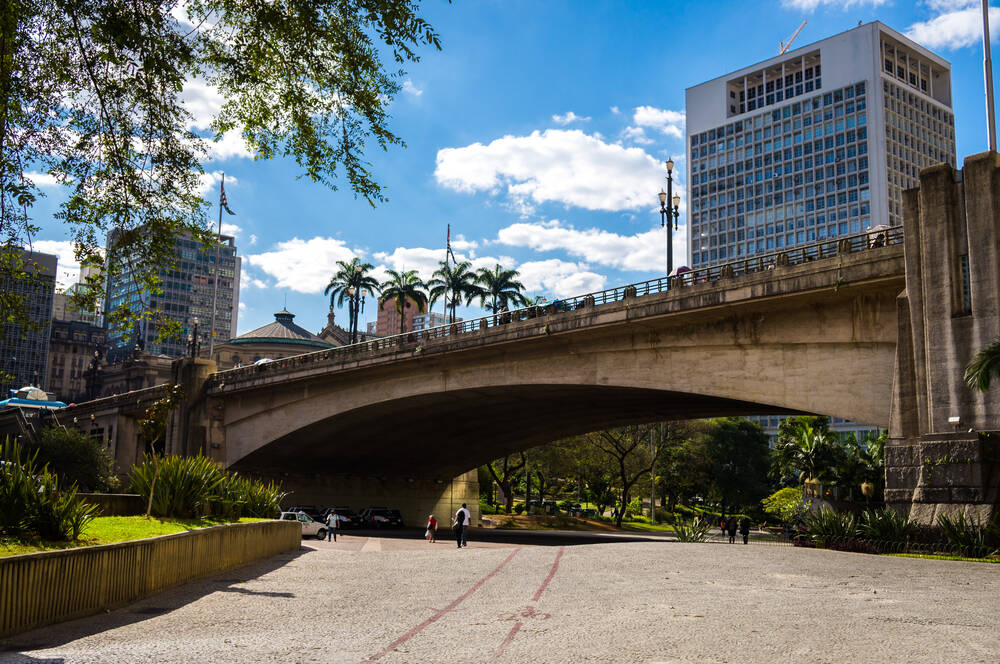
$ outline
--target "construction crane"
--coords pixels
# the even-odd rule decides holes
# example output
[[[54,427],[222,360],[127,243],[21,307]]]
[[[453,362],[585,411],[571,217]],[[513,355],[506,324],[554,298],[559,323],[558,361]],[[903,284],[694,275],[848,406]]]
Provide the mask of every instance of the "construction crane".
[[[789,49],[792,43],[796,38],[808,21],[804,20],[802,22],[790,37],[787,42],[779,42],[780,49],[779,51],[779,55],[785,54]]]

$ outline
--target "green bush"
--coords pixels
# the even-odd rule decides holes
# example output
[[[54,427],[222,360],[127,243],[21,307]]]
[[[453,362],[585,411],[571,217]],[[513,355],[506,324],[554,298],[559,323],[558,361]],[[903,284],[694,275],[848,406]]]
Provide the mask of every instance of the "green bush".
[[[262,481],[238,476],[234,474],[232,483],[235,484],[235,497],[240,506],[240,512],[244,517],[267,518],[273,518],[279,513],[281,501],[289,494],[281,490],[281,486],[273,481],[266,484]]]
[[[908,518],[899,515],[889,508],[883,508],[879,510],[867,510],[862,513],[858,526],[860,534],[870,540],[895,544],[904,544],[916,534],[917,525]]]
[[[169,456],[156,458],[147,454],[142,464],[132,468],[130,490],[143,496],[144,501],[148,501],[152,490],[151,514],[155,516],[164,517],[195,518],[208,515],[211,502],[219,500],[219,488],[225,478],[224,470],[217,464],[204,456],[187,457]]]
[[[37,452],[37,460],[40,465],[48,465],[49,469],[59,477],[62,485],[67,487],[74,484],[81,491],[95,491],[102,492],[117,488],[118,480],[114,472],[114,462],[101,443],[78,429],[71,427],[51,426],[42,429],[33,443],[27,446],[29,450]]]
[[[7,440],[0,448],[0,459],[3,463],[0,467],[0,532],[7,535],[23,538],[36,536],[48,541],[76,540],[84,526],[96,515],[96,508],[85,503],[77,494],[75,487],[61,490],[59,477],[43,465],[40,469],[37,463],[37,451],[25,454],[19,442]]]
[[[794,523],[804,514],[807,509],[803,501],[803,491],[801,487],[787,487],[777,491],[761,501],[763,508],[766,513],[779,519],[784,523]]]
[[[678,541],[683,542],[705,542],[712,526],[710,521],[695,517],[690,524],[681,521],[675,524],[674,528]]]
[[[995,524],[986,524],[966,518],[964,513],[952,518],[942,514],[938,518],[938,524],[949,543],[959,556],[974,558],[982,558],[998,554],[997,543],[1000,538],[1000,534]]]
[[[842,513],[824,506],[817,511],[807,514],[804,520],[807,531],[810,537],[818,546],[827,547],[834,543],[858,539],[858,529],[855,517],[852,513]]]
[[[524,511],[525,507],[523,503],[519,503],[514,506],[514,512],[519,515]]]

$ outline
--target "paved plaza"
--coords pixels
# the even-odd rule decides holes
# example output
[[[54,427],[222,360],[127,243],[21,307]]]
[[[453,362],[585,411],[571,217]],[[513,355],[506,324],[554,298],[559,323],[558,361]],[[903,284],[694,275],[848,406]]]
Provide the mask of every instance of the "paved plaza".
[[[186,585],[112,612],[30,632],[5,641],[0,663],[87,663],[360,662],[401,663],[474,662],[572,663],[585,662],[677,663],[682,662],[956,662],[1000,662],[1000,565],[884,557],[765,545],[683,544],[658,538],[618,541],[609,538],[539,533],[473,535],[469,548],[459,550],[449,539],[430,545],[411,532],[383,537],[348,535],[336,543],[305,541],[302,550]]]

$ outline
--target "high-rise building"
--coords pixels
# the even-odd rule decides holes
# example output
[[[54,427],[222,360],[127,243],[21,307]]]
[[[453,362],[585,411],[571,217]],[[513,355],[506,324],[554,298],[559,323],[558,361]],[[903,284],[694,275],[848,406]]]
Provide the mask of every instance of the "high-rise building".
[[[879,22],[872,22],[687,89],[686,99],[689,206],[689,266],[700,268],[856,233],[876,225],[901,226],[902,191],[917,185],[919,168],[942,162],[957,164],[949,63]]]
[[[106,332],[102,327],[77,319],[61,320],[57,318],[52,321],[50,339],[48,377],[47,390],[64,402],[80,402],[95,398],[99,395],[100,363],[103,357]]]
[[[15,279],[0,272],[0,291],[20,297],[29,323],[3,322],[0,334],[0,399],[6,399],[12,391],[28,385],[43,389],[47,388],[50,329],[52,318],[52,306],[57,270],[57,256],[14,249],[12,253],[2,257],[2,265],[14,267],[29,273],[34,272],[38,279]]]
[[[174,268],[163,267],[158,271],[162,293],[150,293],[125,275],[116,276],[109,282],[107,312],[127,302],[136,311],[158,311],[166,320],[179,322],[182,331],[180,335],[158,340],[161,328],[156,320],[142,321],[131,330],[112,328],[108,330],[108,362],[120,362],[138,349],[154,355],[163,355],[174,358],[188,354],[189,338],[196,328],[202,352],[207,354],[210,340],[216,253],[187,236],[179,236],[175,242],[177,258]],[[236,254],[234,237],[222,235],[215,322],[215,343],[219,344],[236,336],[241,260]]]

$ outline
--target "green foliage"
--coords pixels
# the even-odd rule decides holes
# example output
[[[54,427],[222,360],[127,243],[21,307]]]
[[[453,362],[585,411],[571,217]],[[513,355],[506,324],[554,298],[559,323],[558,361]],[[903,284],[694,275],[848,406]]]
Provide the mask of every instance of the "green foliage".
[[[712,493],[730,511],[745,507],[755,508],[768,493],[767,474],[769,463],[769,447],[767,438],[759,424],[742,418],[720,418],[710,420],[701,434],[704,438],[708,457],[711,461]]]
[[[803,501],[803,489],[799,487],[787,487],[780,489],[761,501],[763,509],[769,514],[780,519],[782,523],[793,524],[808,510]]]
[[[857,522],[854,515],[848,512],[840,512],[824,506],[818,510],[807,514],[805,518],[806,529],[811,539],[819,546],[828,547],[835,543],[853,540],[857,538],[859,533]]]
[[[273,518],[279,513],[282,500],[287,496],[287,492],[282,491],[281,486],[273,481],[266,483],[261,481],[232,474],[228,483],[229,498],[233,504],[239,506],[237,517],[266,518]]]
[[[225,473],[219,465],[204,456],[186,457],[170,455],[156,460],[153,455],[146,455],[143,464],[133,467],[130,480],[130,490],[141,495],[148,501],[151,495],[152,515],[160,517],[171,517],[194,518],[206,515],[211,502],[220,498],[220,486],[225,478]]]
[[[1000,339],[996,339],[992,343],[981,349],[966,367],[963,377],[966,384],[970,389],[977,389],[984,392],[989,390],[994,375],[1000,375]]]
[[[374,267],[371,263],[362,263],[356,256],[350,262],[342,261],[337,261],[338,268],[325,288],[324,294],[330,294],[330,310],[335,306],[342,307],[344,302],[348,300],[349,321],[348,332],[350,336],[350,343],[356,343],[359,322],[360,308],[360,303],[367,294],[377,295],[381,288],[378,281],[369,274]]]
[[[950,517],[944,514],[939,515],[938,524],[949,543],[959,555],[974,558],[984,558],[998,553],[997,545],[1000,540],[1000,533],[995,523],[983,523],[966,518],[964,514],[959,513],[957,517]]]
[[[60,489],[58,476],[52,473],[47,466],[37,466],[37,452],[25,454],[20,443],[7,439],[0,448],[0,459],[4,462],[0,467],[0,533],[21,538],[37,536],[50,541],[76,540],[85,524],[95,516],[95,508],[87,504],[78,496],[75,488]]]
[[[448,262],[442,261],[430,280],[426,284],[430,296],[429,300],[432,305],[439,299],[446,298],[451,311],[451,319],[454,320],[457,307],[463,300],[467,306],[475,299],[483,296],[485,290],[479,285],[476,273],[472,271],[471,263],[466,261],[460,262],[453,266]]]
[[[708,534],[712,526],[711,521],[696,517],[689,523],[681,521],[675,524],[674,528],[678,541],[683,542],[703,542],[707,540]]]
[[[525,508],[524,504],[523,503],[519,503],[513,507],[513,511],[517,514],[519,515],[523,513]]]
[[[642,514],[643,510],[642,503],[642,499],[637,497],[631,500],[625,508],[625,518],[633,518]]]
[[[118,480],[114,473],[114,462],[101,443],[74,427],[49,426],[41,431],[29,448],[37,452],[37,462],[42,465],[47,464],[50,470],[59,476],[61,482],[64,486],[75,485],[81,491],[106,491],[118,487]]]
[[[381,293],[379,300],[380,308],[386,301],[393,301],[397,312],[400,316],[400,335],[405,332],[405,320],[404,309],[411,306],[416,306],[419,313],[425,312],[428,302],[428,297],[426,293],[426,284],[419,278],[414,270],[404,271],[396,271],[390,269],[386,271],[390,278],[380,285]]]
[[[916,534],[918,526],[907,517],[898,515],[895,511],[888,508],[883,508],[878,510],[867,510],[862,513],[858,525],[858,529],[861,535],[870,540],[881,542],[887,542],[895,544],[904,544]]]
[[[525,287],[517,279],[519,272],[513,269],[504,269],[497,263],[493,269],[481,268],[478,272],[476,278],[482,289],[480,296],[480,305],[489,308],[491,312],[495,313],[505,306],[511,309],[529,304],[523,292]]]

